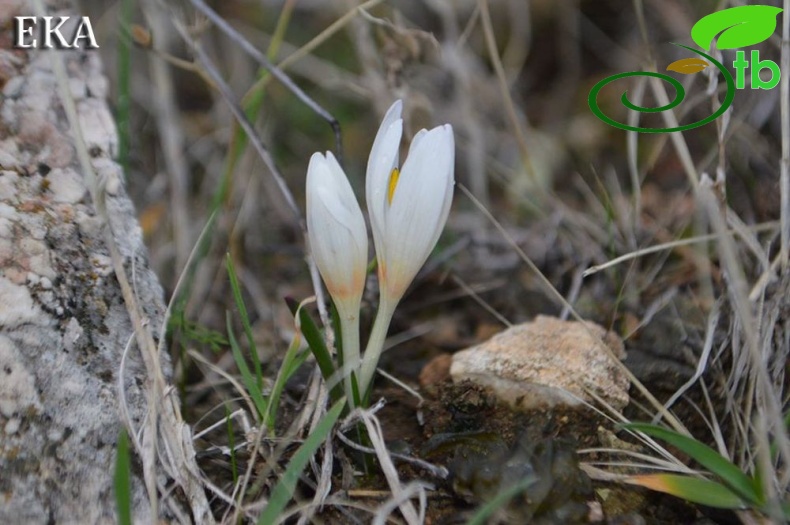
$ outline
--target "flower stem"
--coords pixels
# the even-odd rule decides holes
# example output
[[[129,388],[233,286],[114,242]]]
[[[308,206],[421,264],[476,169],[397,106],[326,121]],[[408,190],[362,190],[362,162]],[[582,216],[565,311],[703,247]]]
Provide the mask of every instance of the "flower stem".
[[[344,386],[348,403],[352,409],[356,407],[356,402],[352,386],[352,374],[359,368],[360,354],[359,315],[358,312],[356,314],[346,315],[344,314],[340,316],[342,348],[343,348],[343,361],[340,365],[340,370],[343,374]]]
[[[366,348],[360,369],[359,378],[360,395],[365,399],[371,384],[383,347],[389,327],[397,302],[393,305],[382,297]]]

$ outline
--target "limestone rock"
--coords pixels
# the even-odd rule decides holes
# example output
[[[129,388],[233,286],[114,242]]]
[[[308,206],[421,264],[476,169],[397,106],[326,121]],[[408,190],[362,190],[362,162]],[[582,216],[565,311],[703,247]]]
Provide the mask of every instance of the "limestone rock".
[[[0,524],[74,523],[97,524],[118,523],[112,483],[116,441],[121,427],[119,385],[123,386],[125,411],[135,428],[141,428],[150,415],[149,379],[139,347],[129,344],[134,330],[127,305],[112,266],[105,228],[111,227],[120,261],[134,278],[134,292],[152,337],[160,337],[164,308],[162,288],[150,267],[133,206],[122,186],[119,168],[113,160],[117,140],[104,90],[96,94],[86,89],[72,89],[79,119],[88,136],[93,171],[108,189],[104,205],[107,219],[100,217],[90,196],[88,175],[77,161],[72,133],[58,92],[51,54],[63,61],[71,87],[104,83],[99,54],[95,50],[63,49],[50,52],[31,48],[27,50],[0,49]],[[129,494],[135,523],[156,523],[139,463],[135,463]],[[11,17],[32,15],[32,1],[0,0],[0,26],[11,32]],[[45,0],[47,13],[56,17],[70,15],[70,0]],[[176,498],[162,498],[158,511],[163,518],[182,505]],[[176,484],[161,474],[162,485],[177,493]],[[169,377],[169,362],[165,355],[160,365],[164,377]],[[191,447],[191,438],[183,423],[177,428]],[[121,356],[128,345],[124,374],[120,375]],[[166,413],[166,400],[158,399],[157,412]],[[196,521],[212,524],[211,516],[202,518],[195,511]],[[156,430],[166,429],[163,416]],[[114,179],[118,188],[111,194]]]
[[[625,357],[623,343],[617,336],[594,323],[583,324],[575,321],[564,321],[550,316],[538,316],[534,321],[514,326],[483,343],[454,354],[450,371],[453,381],[470,380],[494,391],[499,398],[517,408],[529,408],[548,405],[575,405],[580,403],[579,399],[595,403],[590,391],[619,411],[628,403],[629,380],[611,357],[612,353],[620,359]],[[606,351],[601,341],[611,349],[611,353]]]

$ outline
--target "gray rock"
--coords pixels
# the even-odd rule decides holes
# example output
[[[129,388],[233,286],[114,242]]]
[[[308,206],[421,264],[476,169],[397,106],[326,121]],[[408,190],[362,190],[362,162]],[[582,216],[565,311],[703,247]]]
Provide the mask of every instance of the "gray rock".
[[[0,408],[0,523],[117,523],[113,483],[116,442],[122,425],[119,390],[122,386],[128,421],[136,429],[143,429],[140,439],[152,459],[141,468],[136,454],[129,495],[135,523],[155,523],[158,519],[187,514],[185,499],[196,522],[214,523],[202,486],[197,478],[190,430],[179,416],[176,390],[167,388],[171,369],[166,355],[143,353],[139,344],[128,344],[136,333],[129,313],[135,311],[141,327],[133,342],[160,339],[164,309],[162,289],[150,266],[135,211],[123,187],[119,168],[114,161],[117,139],[111,115],[101,90],[98,98],[81,86],[104,82],[97,51],[65,49],[50,52],[64,62],[79,121],[87,135],[91,168],[86,171],[77,159],[73,136],[58,91],[50,54],[40,49],[14,52],[14,62],[0,60],[0,86],[6,86],[0,101]],[[11,16],[31,14],[32,3],[21,0],[0,0],[0,27],[11,27]],[[69,15],[70,1],[46,0],[48,15]],[[123,295],[118,276],[134,275],[133,301]],[[130,348],[122,377],[119,366],[126,346]],[[157,508],[151,502],[159,487],[164,487]],[[115,249],[118,265],[112,264],[110,245]],[[154,453],[167,450],[169,462]],[[185,493],[185,498],[168,497],[170,493]],[[100,196],[102,207],[91,199]]]

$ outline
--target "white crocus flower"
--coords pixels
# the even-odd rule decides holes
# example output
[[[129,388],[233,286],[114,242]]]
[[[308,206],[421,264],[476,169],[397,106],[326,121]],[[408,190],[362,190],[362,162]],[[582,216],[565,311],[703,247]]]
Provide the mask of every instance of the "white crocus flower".
[[[347,371],[359,367],[359,317],[361,298],[366,280],[368,249],[367,232],[363,215],[345,173],[331,152],[325,155],[316,152],[311,158],[308,168],[306,186],[306,208],[308,237],[313,256],[328,291],[333,299],[340,319],[343,348],[343,359]],[[346,392],[350,401],[352,392],[350,373],[344,373]]]
[[[365,395],[372,379],[395,307],[435,246],[447,220],[452,199],[454,182],[454,141],[452,128],[449,124],[418,132],[413,139],[405,162],[399,171],[399,150],[402,133],[401,102],[397,101],[390,107],[376,135],[367,167],[366,182],[366,195],[377,258],[380,293],[379,308],[365,353],[360,374],[360,394]]]

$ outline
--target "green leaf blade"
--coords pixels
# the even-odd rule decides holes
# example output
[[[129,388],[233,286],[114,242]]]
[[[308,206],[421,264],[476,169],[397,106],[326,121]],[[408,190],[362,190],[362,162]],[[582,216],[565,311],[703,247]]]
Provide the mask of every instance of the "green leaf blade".
[[[292,497],[300,476],[310,459],[318,449],[338,419],[345,405],[345,398],[335,403],[318,424],[315,429],[305,440],[292,457],[284,473],[272,491],[268,504],[257,520],[258,525],[271,525],[277,523],[281,514]]]
[[[131,494],[131,464],[128,435],[125,429],[122,429],[119,435],[117,445],[114,479],[114,489],[119,525],[132,525]]]
[[[734,492],[720,483],[697,477],[673,474],[650,474],[652,475],[631,476],[626,482],[678,497],[693,503],[724,509],[743,509],[748,507],[747,503]]]
[[[268,410],[263,422],[272,434],[275,429],[275,418],[281,395],[287,381],[304,361],[309,353],[306,349],[303,353],[299,353],[299,337],[294,337],[285,355],[272,388],[268,404]]]
[[[331,380],[335,373],[335,366],[320,330],[309,314],[304,308],[299,309],[299,303],[292,298],[286,298],[285,300],[292,314],[296,315],[298,310],[299,316],[300,329],[318,365],[322,375],[327,382]],[[337,399],[342,395],[339,385],[335,385],[331,391],[333,401]]]
[[[263,376],[262,367],[253,336],[251,324],[249,320],[249,316],[243,299],[237,275],[230,253],[226,253],[226,266],[228,273],[232,291],[233,297],[241,319],[243,328],[246,335],[255,372],[256,381],[259,389],[263,387]]]
[[[752,46],[769,38],[775,30],[777,25],[777,15],[783,10],[777,7],[761,5],[745,5],[722,10],[703,17],[692,27],[691,34],[692,40],[705,51],[710,49],[716,36],[721,33],[716,43],[716,47],[721,50]]]
[[[267,411],[267,403],[262,394],[261,390],[258,386],[256,379],[251,372],[244,358],[240,347],[233,333],[230,312],[228,312],[226,322],[229,340],[234,360],[241,373],[243,382],[257,409],[259,418],[265,418]]]
[[[621,426],[628,430],[641,432],[649,436],[663,440],[677,448],[689,456],[722,481],[740,497],[752,504],[758,506],[762,503],[762,497],[755,488],[754,482],[738,467],[710,447],[692,438],[656,425],[641,423],[630,423]]]

